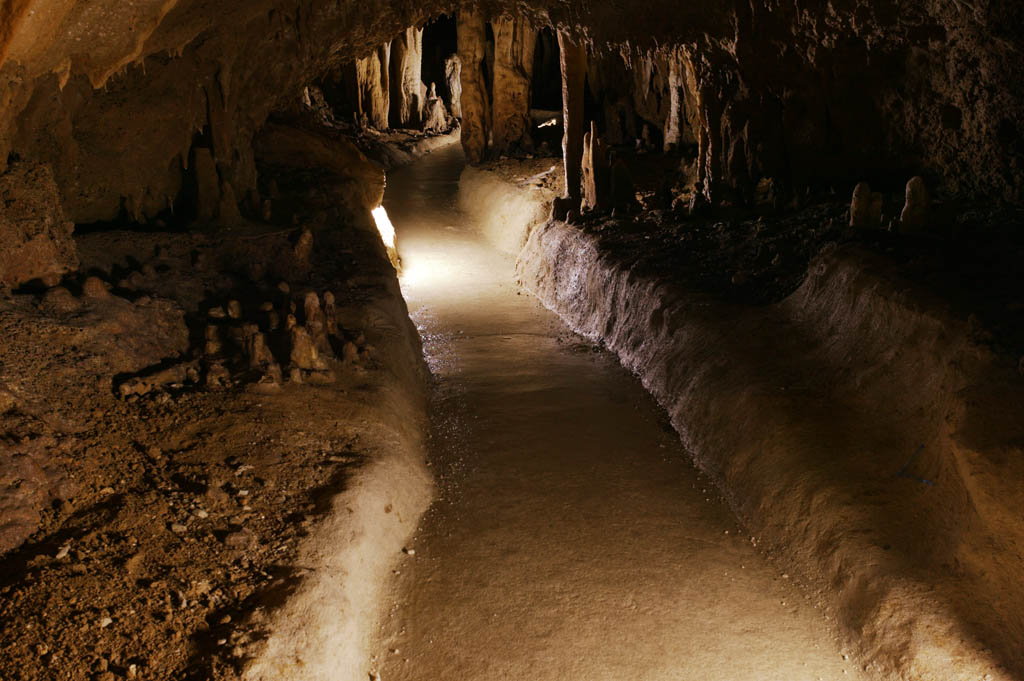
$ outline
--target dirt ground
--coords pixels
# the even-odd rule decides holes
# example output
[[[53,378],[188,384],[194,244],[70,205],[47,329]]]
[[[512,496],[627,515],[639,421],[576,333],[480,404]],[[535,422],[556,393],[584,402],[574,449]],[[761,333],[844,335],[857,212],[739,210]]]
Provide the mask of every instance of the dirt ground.
[[[15,547],[0,562],[0,677],[7,679],[235,679],[264,637],[276,608],[301,585],[307,572],[297,562],[302,541],[315,529],[353,473],[389,448],[377,405],[382,390],[402,389],[415,406],[424,381],[418,339],[405,314],[394,273],[376,233],[332,217],[323,221],[297,212],[296,226],[250,224],[234,230],[189,233],[106,231],[78,237],[82,268],[55,290],[19,293],[0,303],[0,331],[5,335],[0,363],[0,454],[4,459],[2,539]],[[317,369],[290,376],[280,331],[290,311],[302,321],[305,293],[316,292],[325,310],[327,290],[334,294],[333,358]],[[237,332],[248,322],[258,324],[285,373],[281,380],[249,362]],[[368,310],[375,306],[398,310],[398,331],[384,338]],[[219,328],[219,348],[208,348],[207,325]],[[312,222],[312,244],[304,244],[303,229]]]

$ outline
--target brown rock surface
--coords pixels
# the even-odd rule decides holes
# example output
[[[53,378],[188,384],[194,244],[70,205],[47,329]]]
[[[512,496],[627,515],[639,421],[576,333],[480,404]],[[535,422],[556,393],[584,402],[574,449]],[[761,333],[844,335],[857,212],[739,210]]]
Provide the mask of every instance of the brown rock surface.
[[[532,73],[537,34],[523,17],[503,17],[492,21],[495,45],[494,51],[493,104],[493,152],[497,155],[509,154],[518,151],[532,151],[533,143],[530,132],[532,124],[530,116]]]
[[[308,168],[315,167],[327,170],[350,182],[353,203],[369,211],[380,205],[384,193],[385,177],[383,169],[377,164],[367,159],[360,150],[347,140],[279,124],[267,124],[256,139],[256,153],[263,162],[280,166]]]
[[[478,163],[486,157],[491,129],[491,107],[490,98],[484,79],[482,62],[484,58],[486,45],[486,20],[483,14],[474,10],[463,10],[458,16],[458,55],[461,62],[461,80],[462,142],[468,160],[472,163]]]
[[[0,176],[0,287],[15,288],[34,279],[39,279],[50,285],[56,284],[64,274],[79,267],[75,244],[72,238],[73,224],[65,219],[59,195],[50,170],[46,167],[19,163],[12,166]]]

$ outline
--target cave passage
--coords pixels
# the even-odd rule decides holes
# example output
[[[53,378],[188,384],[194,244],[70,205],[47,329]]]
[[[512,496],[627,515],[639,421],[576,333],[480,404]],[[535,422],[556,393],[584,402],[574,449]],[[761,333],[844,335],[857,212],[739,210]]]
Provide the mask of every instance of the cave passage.
[[[455,205],[464,152],[456,144],[391,175],[385,204],[396,226],[404,268],[402,286],[434,376],[432,459],[443,490],[397,568],[386,599],[373,672],[386,679],[697,679],[768,680],[859,678],[828,632],[826,617],[763,558],[706,481],[694,468],[662,411],[611,355],[572,333],[558,318],[516,287],[513,260],[493,249]]]

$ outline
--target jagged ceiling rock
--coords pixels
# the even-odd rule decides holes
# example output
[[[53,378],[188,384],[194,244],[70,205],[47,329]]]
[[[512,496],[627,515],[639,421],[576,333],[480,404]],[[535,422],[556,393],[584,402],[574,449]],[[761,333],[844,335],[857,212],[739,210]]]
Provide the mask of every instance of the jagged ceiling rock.
[[[807,183],[879,178],[900,185],[914,173],[945,189],[1020,202],[1024,180],[1021,104],[1024,94],[1021,51],[1024,10],[1017,2],[919,0],[837,0],[815,4],[795,0],[651,1],[640,12],[630,3],[571,0],[506,0],[474,4],[492,19],[512,8],[539,22],[571,29],[600,51],[626,53],[630,69],[657,68],[656,79],[670,80],[668,56],[686,60],[683,71],[694,76],[689,96],[703,131],[703,174],[748,193],[761,177],[773,177],[797,195]],[[104,220],[125,213],[144,219],[170,206],[181,191],[194,138],[199,133],[213,152],[219,174],[245,206],[258,203],[251,139],[269,115],[330,67],[366,55],[408,27],[453,8],[447,1],[262,0],[229,4],[207,0],[89,0],[6,0],[0,7],[0,173],[12,155],[52,166],[69,217],[77,222]]]

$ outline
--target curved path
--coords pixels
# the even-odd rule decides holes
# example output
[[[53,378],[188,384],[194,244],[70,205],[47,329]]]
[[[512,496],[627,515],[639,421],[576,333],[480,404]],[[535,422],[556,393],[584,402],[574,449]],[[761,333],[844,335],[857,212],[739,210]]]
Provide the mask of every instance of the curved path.
[[[463,161],[460,147],[451,146],[390,175],[386,204],[397,230],[404,269],[402,285],[437,383],[433,406],[432,464],[441,481],[441,497],[425,517],[392,582],[374,664],[383,681],[488,681],[513,678],[534,681],[662,680],[781,681],[860,678],[837,647],[819,610],[760,555],[694,467],[657,405],[615,359],[574,335],[553,315],[515,285],[512,259],[492,249],[457,210],[454,198]]]

